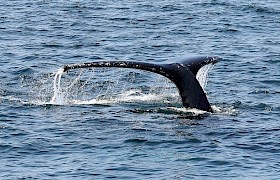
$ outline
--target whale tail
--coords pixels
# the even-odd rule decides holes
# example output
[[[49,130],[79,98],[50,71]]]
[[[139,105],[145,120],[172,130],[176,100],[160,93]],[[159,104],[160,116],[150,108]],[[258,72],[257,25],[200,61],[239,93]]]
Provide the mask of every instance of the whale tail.
[[[68,71],[72,69],[82,68],[101,67],[109,67],[130,68],[143,70],[148,71],[159,74],[168,78],[174,83],[179,91],[182,101],[183,106],[187,108],[195,108],[206,111],[211,112],[213,111],[204,92],[197,79],[196,80],[196,75],[200,68],[208,64],[213,64],[219,61],[221,59],[218,57],[212,57],[200,56],[198,57],[192,57],[182,58],[170,63],[161,63],[163,64],[155,63],[151,63],[132,61],[97,61],[88,63],[78,64],[65,65],[63,68],[64,72]]]

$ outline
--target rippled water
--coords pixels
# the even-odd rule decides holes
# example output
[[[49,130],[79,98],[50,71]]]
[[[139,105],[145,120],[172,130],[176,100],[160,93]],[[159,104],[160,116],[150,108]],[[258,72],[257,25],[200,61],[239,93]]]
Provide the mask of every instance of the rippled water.
[[[1,0],[0,5],[0,132],[0,179],[103,179],[107,178],[132,179],[280,179],[280,127],[278,121],[280,114],[280,62],[280,2],[273,0],[226,1],[222,0],[188,1],[177,0],[173,1],[91,1],[65,0],[7,1]],[[208,74],[208,83],[205,89],[215,113],[210,114],[194,110],[187,110],[181,106],[176,89],[166,79],[141,72],[112,70],[74,72],[62,76],[62,91],[67,92],[66,103],[58,104],[50,103],[53,96],[53,81],[57,70],[65,64],[89,62],[96,60],[134,60],[146,62],[160,62],[186,55],[216,55],[223,58]],[[91,79],[95,82],[85,85]],[[99,93],[91,91],[99,88]]]

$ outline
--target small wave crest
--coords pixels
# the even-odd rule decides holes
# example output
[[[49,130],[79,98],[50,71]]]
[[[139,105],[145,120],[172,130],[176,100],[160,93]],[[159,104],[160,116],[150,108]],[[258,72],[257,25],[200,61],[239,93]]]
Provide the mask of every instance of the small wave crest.
[[[222,107],[215,105],[210,106],[212,107],[213,111],[214,114],[225,115],[236,115],[237,113],[237,111],[233,106],[229,107]]]

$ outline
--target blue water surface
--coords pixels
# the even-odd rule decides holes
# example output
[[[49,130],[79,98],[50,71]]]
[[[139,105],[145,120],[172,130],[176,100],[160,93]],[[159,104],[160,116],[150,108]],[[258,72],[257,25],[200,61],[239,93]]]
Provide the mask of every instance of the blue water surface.
[[[125,179],[280,179],[280,127],[279,123],[280,111],[280,2],[275,0],[231,0],[195,0],[154,1],[110,0],[106,1],[74,0],[16,0],[8,1],[0,0],[0,164],[0,179],[104,179],[108,178]],[[210,72],[206,89],[208,97],[215,113],[191,113],[184,110],[179,102],[162,100],[156,101],[134,100],[109,103],[68,103],[60,105],[49,103],[53,94],[53,78],[58,69],[66,64],[89,62],[96,60],[134,60],[146,62],[159,62],[186,55],[215,55],[223,58]],[[139,77],[140,81],[136,85],[151,86],[150,82],[141,82],[150,78]],[[162,87],[161,81],[157,81],[157,86]],[[107,78],[115,75],[108,73]]]

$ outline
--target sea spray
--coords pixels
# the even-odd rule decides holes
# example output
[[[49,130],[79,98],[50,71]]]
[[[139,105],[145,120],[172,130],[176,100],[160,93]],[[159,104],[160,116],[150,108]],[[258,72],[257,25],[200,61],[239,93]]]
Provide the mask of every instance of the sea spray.
[[[144,72],[139,73],[139,70],[125,70],[121,68],[94,68],[92,69],[83,69],[79,71],[73,71],[64,74],[63,69],[60,69],[54,74],[52,82],[52,95],[51,100],[47,103],[61,105],[70,104],[108,104],[131,102],[153,102],[157,101],[161,102],[166,101],[170,102],[174,98],[178,99],[178,96],[175,85],[168,79],[154,73]]]
[[[197,73],[196,77],[198,81],[205,92],[206,85],[207,87],[207,83],[208,75],[210,70],[213,69],[214,65],[213,64],[209,64],[207,65],[206,65],[201,68],[200,69]]]
[[[48,102],[51,104],[63,105],[68,104],[109,104],[130,102],[165,103],[180,102],[179,94],[175,85],[168,79],[162,76],[152,73],[135,70],[125,70],[121,68],[101,68],[85,69],[78,71],[72,71],[69,73],[63,75],[63,70],[61,67],[55,74],[52,87],[53,93],[51,100]],[[207,65],[201,68],[197,74],[197,78],[203,89],[205,89],[207,82],[207,74],[213,67],[213,65]]]
[[[60,105],[64,104],[64,99],[63,95],[61,91],[61,79],[63,72],[64,72],[62,68],[58,70],[55,75],[53,82],[53,96],[50,102],[52,104],[56,104]]]

